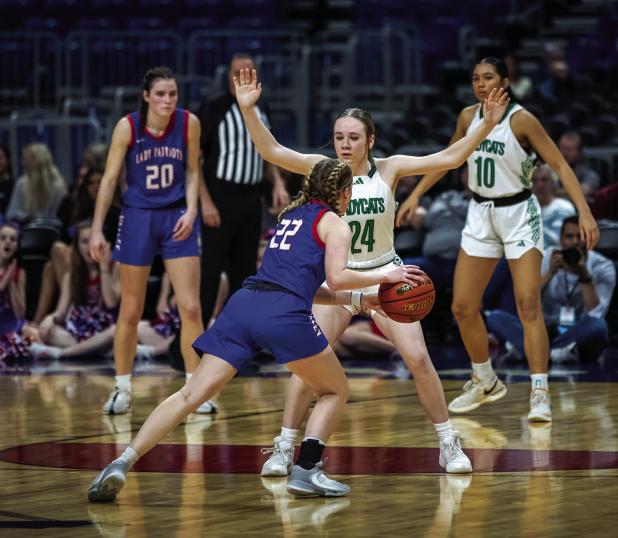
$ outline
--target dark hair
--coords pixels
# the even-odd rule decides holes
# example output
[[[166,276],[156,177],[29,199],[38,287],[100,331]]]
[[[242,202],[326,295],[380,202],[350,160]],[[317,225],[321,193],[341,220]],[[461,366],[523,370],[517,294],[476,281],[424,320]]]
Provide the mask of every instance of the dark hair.
[[[81,230],[92,227],[92,220],[86,220],[79,223],[75,226],[75,233],[71,247],[70,260],[70,271],[69,275],[70,285],[70,300],[73,305],[83,305],[87,304],[87,285],[89,277],[89,270],[86,262],[81,255],[79,251],[79,239]]]
[[[12,220],[8,220],[0,223],[0,229],[7,227],[12,229],[17,232],[17,247],[15,253],[13,257],[9,262],[10,264],[13,260],[17,260],[18,267],[21,267],[22,263],[21,254],[21,229],[20,224]]]
[[[302,184],[301,190],[291,203],[279,213],[278,219],[281,220],[284,214],[314,199],[324,202],[339,214],[339,209],[338,198],[340,191],[352,185],[352,172],[350,166],[346,163],[337,159],[331,159],[327,158],[316,163],[305,177]]]
[[[253,62],[254,62],[254,59],[252,55],[246,52],[237,52],[232,55],[228,64],[228,70],[231,70],[232,63],[236,60],[243,59],[249,60]]]
[[[98,168],[89,168],[86,172],[80,184],[78,185],[73,197],[73,208],[71,216],[71,225],[92,217],[94,213],[95,205],[96,200],[92,200],[89,194],[89,185],[91,177],[96,174],[103,175],[104,171]]]
[[[577,144],[578,150],[582,151],[583,144],[582,137],[577,132],[573,131],[566,131],[560,138],[560,140],[564,138],[572,140]]]
[[[509,78],[509,74],[508,69],[506,64],[503,60],[492,56],[488,56],[490,57],[485,57],[478,61],[476,65],[480,64],[485,63],[492,65],[501,79]],[[517,99],[509,85],[506,89],[509,98],[511,103]]]
[[[148,105],[143,96],[143,91],[150,92],[153,84],[156,80],[161,79],[176,80],[176,76],[170,68],[165,66],[160,66],[158,67],[150,68],[145,73],[139,97],[139,123],[138,134],[143,135],[147,119]]]
[[[573,215],[565,218],[562,223],[560,235],[562,236],[564,232],[564,230],[567,224],[574,224],[578,226],[579,226],[579,216],[577,215]]]
[[[13,178],[11,156],[11,154],[9,149],[7,145],[1,144],[0,145],[0,151],[4,153],[6,157],[7,161],[7,169],[10,179],[14,179]]]
[[[367,137],[367,144],[368,158],[372,168],[376,166],[369,147],[369,139],[371,135],[376,136],[376,128],[375,123],[370,113],[364,109],[356,108],[347,108],[337,116],[335,121],[341,118],[350,117],[358,120],[362,122],[365,128],[365,132]]]

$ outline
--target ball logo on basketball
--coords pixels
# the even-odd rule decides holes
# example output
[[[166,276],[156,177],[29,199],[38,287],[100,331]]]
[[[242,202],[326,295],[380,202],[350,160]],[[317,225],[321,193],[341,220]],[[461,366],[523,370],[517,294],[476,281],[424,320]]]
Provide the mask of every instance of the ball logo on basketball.
[[[415,286],[406,283],[390,284],[381,284],[379,290],[379,298],[380,304],[383,310],[388,317],[400,323],[411,323],[423,319],[431,310],[435,301],[435,289],[433,283],[427,274],[424,274],[423,282]]]

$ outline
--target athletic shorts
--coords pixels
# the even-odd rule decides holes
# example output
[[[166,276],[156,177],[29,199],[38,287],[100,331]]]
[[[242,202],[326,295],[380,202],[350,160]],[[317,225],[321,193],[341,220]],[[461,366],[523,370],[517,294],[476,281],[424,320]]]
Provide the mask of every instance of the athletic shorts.
[[[353,269],[356,271],[361,271],[364,273],[370,273],[378,271],[382,272],[382,271],[394,268],[403,264],[401,260],[397,255],[394,260],[384,265],[377,268],[371,269]],[[343,307],[350,312],[352,316],[359,315],[363,310],[360,306],[342,305]],[[379,284],[359,289],[355,289],[354,291],[359,291],[363,293],[377,293],[379,289]],[[370,314],[372,318],[376,311],[371,310]]]
[[[263,349],[271,353],[279,364],[283,364],[315,355],[327,349],[328,342],[302,298],[291,293],[278,291],[266,291],[242,288],[233,295],[217,318],[211,328],[204,332],[193,344],[194,350],[200,355],[207,353],[221,358],[238,370],[258,352]]]
[[[543,238],[543,227],[540,208],[537,198],[533,194],[528,200],[509,206],[495,207],[492,201],[479,203],[472,199],[469,205],[465,227],[462,232],[461,248],[470,256],[492,258],[500,258],[504,256],[508,259],[518,259],[531,249],[536,247],[542,254],[544,249]]]
[[[172,239],[173,231],[178,220],[187,209],[183,207],[160,209],[143,209],[123,206],[119,221],[117,236],[112,256],[115,261],[129,265],[138,266],[150,266],[158,253],[164,260],[185,257],[200,256],[200,217],[196,217],[190,236],[186,240],[179,241]]]

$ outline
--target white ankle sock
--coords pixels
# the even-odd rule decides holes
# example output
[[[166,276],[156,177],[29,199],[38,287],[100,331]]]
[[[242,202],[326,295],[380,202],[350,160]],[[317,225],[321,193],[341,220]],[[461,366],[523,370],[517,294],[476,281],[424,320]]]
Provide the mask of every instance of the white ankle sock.
[[[473,371],[474,375],[483,383],[491,382],[495,379],[496,375],[491,364],[491,360],[489,358],[486,362],[480,363],[472,363]]]
[[[531,374],[531,382],[532,390],[539,388],[549,391],[548,382],[548,373],[542,373],[540,374]]]
[[[451,421],[449,418],[446,422],[434,424],[435,429],[438,434],[440,442],[446,441],[448,438],[452,437],[453,431]]]
[[[131,374],[124,375],[116,375],[115,378],[116,387],[123,391],[127,392],[131,392]]]
[[[298,435],[299,431],[298,429],[294,429],[283,427],[282,426],[280,435],[293,446],[294,446],[296,440]]]
[[[138,460],[139,456],[137,452],[133,448],[129,446],[121,455],[118,459],[126,464],[128,469],[133,466],[136,461]]]

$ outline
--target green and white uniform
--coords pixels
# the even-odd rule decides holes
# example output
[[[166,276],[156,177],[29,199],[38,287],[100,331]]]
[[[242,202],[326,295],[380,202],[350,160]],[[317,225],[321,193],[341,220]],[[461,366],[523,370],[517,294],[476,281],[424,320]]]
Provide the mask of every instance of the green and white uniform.
[[[401,265],[401,261],[394,251],[394,222],[396,207],[395,199],[391,190],[381,178],[376,168],[373,165],[367,175],[353,177],[352,197],[344,218],[352,232],[352,239],[348,261],[348,268],[358,270],[369,271],[378,269],[382,271],[386,268]],[[359,290],[366,293],[377,292],[378,285]],[[349,311],[357,315],[360,311],[360,307],[345,306]]]
[[[540,207],[537,198],[533,195],[524,201],[510,205],[496,207],[491,200],[480,202],[471,199],[464,229],[462,233],[462,248],[468,255],[480,257],[516,259],[532,248],[536,248],[543,254],[543,233]],[[534,166],[535,154],[526,152],[520,145],[511,128],[510,121],[512,116],[523,108],[519,105],[511,104],[499,124],[495,126],[488,136],[475,150],[468,159],[468,186],[472,192],[486,198],[498,199],[513,196],[531,187],[531,178]],[[482,121],[482,107],[478,106],[467,132],[476,128]]]

